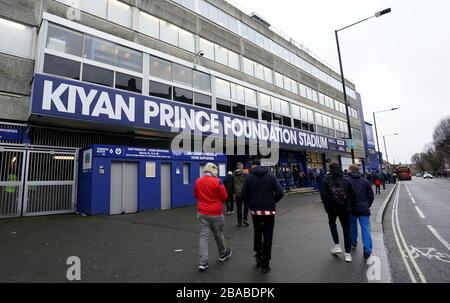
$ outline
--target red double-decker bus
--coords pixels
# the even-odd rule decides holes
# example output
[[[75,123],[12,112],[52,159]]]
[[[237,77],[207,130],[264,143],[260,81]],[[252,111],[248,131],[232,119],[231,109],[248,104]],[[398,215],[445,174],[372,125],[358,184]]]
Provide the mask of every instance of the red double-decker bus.
[[[411,169],[407,166],[400,166],[398,167],[396,172],[399,180],[411,180],[412,178]]]

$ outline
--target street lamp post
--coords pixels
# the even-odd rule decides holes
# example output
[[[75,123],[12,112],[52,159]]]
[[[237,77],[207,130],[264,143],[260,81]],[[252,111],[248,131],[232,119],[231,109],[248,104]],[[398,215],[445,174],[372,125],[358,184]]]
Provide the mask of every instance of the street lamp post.
[[[384,147],[385,149],[386,161],[389,162],[388,157],[387,149],[386,145],[386,141],[385,138],[391,136],[395,136],[399,134],[400,133],[393,133],[395,134],[385,135],[383,137]]]
[[[388,8],[381,11],[375,13],[373,16],[366,18],[354,23],[337,30],[335,30],[335,34],[338,53],[340,69],[341,79],[343,89],[343,93],[346,111],[347,126],[349,134],[348,139],[352,140],[351,124],[350,119],[349,110],[349,106],[347,98],[346,88],[345,83],[345,79],[344,75],[341,55],[339,41],[338,36],[338,32],[345,29],[362,22],[375,17],[379,17],[383,15],[391,12],[391,8]],[[355,161],[354,154],[354,150],[352,146],[351,151],[352,162],[354,165]]]
[[[382,171],[383,167],[382,162],[382,158],[380,155],[380,149],[378,135],[376,120],[376,114],[379,113],[389,111],[397,110],[399,108],[392,108],[390,109],[374,112],[373,113],[373,117],[375,129],[376,136],[377,142],[377,149],[379,161],[380,169],[380,174]]]

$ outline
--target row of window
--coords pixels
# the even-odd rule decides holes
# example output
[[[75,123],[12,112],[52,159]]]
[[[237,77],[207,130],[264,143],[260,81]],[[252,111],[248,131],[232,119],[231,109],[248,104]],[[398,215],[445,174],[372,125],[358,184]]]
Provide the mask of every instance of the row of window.
[[[357,119],[359,119],[359,115],[357,110],[353,108],[349,107],[349,115],[354,118]]]
[[[142,93],[142,78],[122,73],[92,65],[70,60],[56,56],[46,54],[44,61],[44,72],[69,78],[106,86],[113,87],[138,93]]]
[[[87,59],[141,73],[143,69],[143,53],[116,44],[102,39],[78,32],[53,24],[49,24],[46,48],[49,50],[55,51]],[[175,63],[151,56],[150,59],[150,75],[156,77],[169,81],[185,85],[209,92],[211,91],[211,81],[209,75]]]
[[[96,67],[94,63],[82,61],[81,57],[113,66],[126,67],[122,62],[119,54],[123,53],[127,54],[127,49],[119,45],[95,37],[70,30],[53,24],[49,24],[47,43],[47,52],[44,63],[44,72],[93,83],[135,92],[142,93],[143,76],[129,75],[118,70],[103,68],[103,64]],[[306,130],[315,129],[315,123],[323,127],[333,128],[332,118],[318,113],[293,103],[274,97],[259,92],[259,103],[258,101],[257,91],[216,77],[215,86],[215,93],[217,97],[217,110],[251,118],[258,119],[258,107],[261,107],[262,120],[279,123],[291,127],[291,115],[294,121],[294,127]],[[208,108],[212,108],[211,88],[211,76],[207,74],[179,64],[150,55],[149,58],[150,70],[149,94],[153,96]],[[336,119],[335,128],[346,132],[346,123]],[[66,58],[55,56],[56,53],[67,54],[80,58],[80,62]],[[311,96],[312,89],[302,85],[300,89],[307,96]],[[177,83],[192,88],[177,87]],[[160,79],[169,83],[162,83],[156,79]],[[331,135],[330,131],[322,133]],[[195,90],[200,90],[206,93],[200,93]],[[72,42],[79,42],[78,46]],[[139,60],[143,60],[142,56]]]
[[[142,79],[134,76],[125,74],[91,65],[47,54],[46,53],[44,65],[44,72],[87,82],[121,89],[138,93],[142,93]],[[303,130],[320,133],[324,135],[335,136],[334,130],[318,125],[314,125],[314,111],[292,104],[293,114],[293,125],[288,110],[288,102],[274,98],[267,95],[261,94],[263,100],[269,97],[270,103],[269,107],[268,105],[261,106],[267,110],[261,110],[261,119],[268,122],[277,123],[284,126],[297,128]],[[212,109],[212,100],[211,96],[203,94],[187,89],[155,81],[149,81],[149,95],[156,97]],[[228,100],[216,98],[216,109],[219,111],[258,120],[259,119],[258,108],[251,106],[233,102]],[[331,119],[331,117],[316,113],[317,124],[321,124],[318,117]],[[270,112],[269,110],[275,110],[284,114]],[[335,119],[335,123],[338,121],[343,124],[344,122]]]
[[[339,90],[342,91],[342,86],[341,82],[293,53],[279,44],[260,33],[247,25],[209,3],[204,0],[173,0],[176,2],[214,22],[222,26],[261,47],[269,51],[288,62]],[[346,89],[349,96],[356,98],[355,91],[347,86]]]
[[[139,13],[138,30],[143,33],[165,42],[179,47],[191,52],[195,52],[195,35],[165,21],[140,11]],[[243,72],[298,94],[306,90],[301,88],[303,85],[287,77],[275,72],[275,82],[273,78],[273,71],[266,67],[247,58],[243,58]],[[68,30],[64,31],[59,27],[53,26],[48,30],[52,35],[47,43],[47,47],[56,50],[79,56],[83,48],[83,43],[79,43],[82,35],[83,34]],[[83,56],[86,58],[109,64],[113,62],[117,52],[117,58],[124,62],[122,52],[118,51],[114,44],[101,39],[86,36],[84,44],[84,50]],[[235,69],[240,70],[240,59],[238,54],[216,44],[199,37],[199,48],[204,52],[204,57]],[[118,15],[118,4],[109,4],[107,0],[103,0],[103,2],[92,7],[88,6],[86,1],[81,1],[78,6],[79,9],[84,10],[95,15],[105,18],[105,16],[100,10],[108,5],[114,5],[116,13],[113,15]],[[127,64],[130,66],[120,66],[125,68],[129,68],[135,71],[142,72],[142,53],[128,49],[129,57],[134,61]],[[313,89],[311,94],[302,93],[302,96],[317,102],[317,92]],[[62,0],[63,3],[70,4],[68,0]],[[119,2],[124,8],[129,6]],[[310,87],[306,91],[311,92]],[[343,112],[338,107],[337,110]],[[124,24],[124,22],[118,24]]]
[[[342,87],[339,81],[325,73],[313,65],[302,59],[278,44],[219,9],[203,0],[198,0],[198,12],[202,15],[211,20],[258,45],[268,50],[316,77],[342,91]],[[170,23],[140,11],[138,22],[138,31],[189,51],[195,52],[195,35],[176,26]],[[92,1],[84,0],[72,1],[74,0],[56,0],[67,5],[73,6],[78,9],[108,20],[126,27],[131,28],[133,23],[133,14],[132,7],[117,0],[97,0],[93,5]],[[231,51],[225,49],[221,50],[219,48],[216,52],[217,59],[212,59],[222,63],[228,60],[228,65],[239,70],[239,64],[238,55],[232,52],[224,56],[223,53]],[[194,11],[195,11],[195,0],[178,0],[180,4]],[[205,54],[210,59],[212,58],[211,45],[203,44],[207,50]],[[348,95],[355,98],[355,93],[351,88],[347,87]]]
[[[274,72],[275,77],[273,79],[272,70],[258,63],[244,57],[243,60],[244,63],[243,68],[244,72],[259,79],[270,83],[306,98],[342,113],[346,114],[346,111],[344,103],[338,101],[298,82],[288,77],[277,72]],[[351,108],[351,116],[358,120],[357,111]]]
[[[91,60],[127,69],[136,72],[142,73],[143,65],[143,53],[93,36],[72,30],[53,24],[49,24],[46,45],[47,49]]]
[[[216,94],[218,98],[225,98],[250,104],[251,105],[256,106],[257,104],[256,91],[240,85],[218,78],[216,78],[215,82]]]
[[[117,0],[98,0],[94,1],[90,0],[56,0],[65,4],[73,7],[80,10],[121,25],[127,27],[131,27],[133,20],[133,12],[131,7]]]
[[[150,56],[150,76],[169,81],[185,85],[208,92],[211,92],[211,79],[210,75],[173,62],[162,59],[154,56]]]
[[[259,92],[259,103],[257,99],[256,91],[216,77],[215,85],[216,89],[216,94],[218,98],[225,98],[242,102],[249,104],[253,106],[257,106],[263,110],[271,111],[271,114],[280,114],[287,117],[290,121],[290,116],[296,119],[312,123],[316,123],[326,127],[333,128],[344,132],[348,132],[346,122],[333,118],[317,112],[314,115],[314,111],[290,102],[271,96]],[[276,120],[271,115],[270,120]]]

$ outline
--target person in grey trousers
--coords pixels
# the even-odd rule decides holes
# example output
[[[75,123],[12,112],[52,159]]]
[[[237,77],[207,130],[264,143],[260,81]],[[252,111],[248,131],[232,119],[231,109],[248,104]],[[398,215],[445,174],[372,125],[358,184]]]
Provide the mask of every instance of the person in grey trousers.
[[[210,233],[212,232],[218,248],[219,256],[219,261],[223,262],[230,258],[232,253],[231,249],[225,247],[224,235],[223,231],[225,222],[223,214],[223,203],[227,200],[228,195],[224,185],[221,179],[217,177],[217,166],[212,163],[207,163],[204,169],[204,176],[196,180],[194,188],[194,196],[198,201],[198,219],[200,223],[199,246],[199,264],[198,268],[201,272],[208,268],[208,241]]]

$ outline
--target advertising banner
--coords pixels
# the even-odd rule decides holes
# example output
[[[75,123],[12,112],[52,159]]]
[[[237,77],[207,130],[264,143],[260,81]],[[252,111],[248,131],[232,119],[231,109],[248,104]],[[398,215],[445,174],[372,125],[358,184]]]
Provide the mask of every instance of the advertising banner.
[[[285,146],[327,151],[334,150],[345,151],[345,144],[334,144],[335,139],[293,128],[280,126],[280,125],[243,117],[190,105],[100,86],[83,82],[55,77],[42,74],[36,74],[33,82],[32,114],[66,118],[108,124],[112,124],[172,132],[199,132],[205,135],[213,135],[225,137],[234,136],[235,138],[275,143]]]

